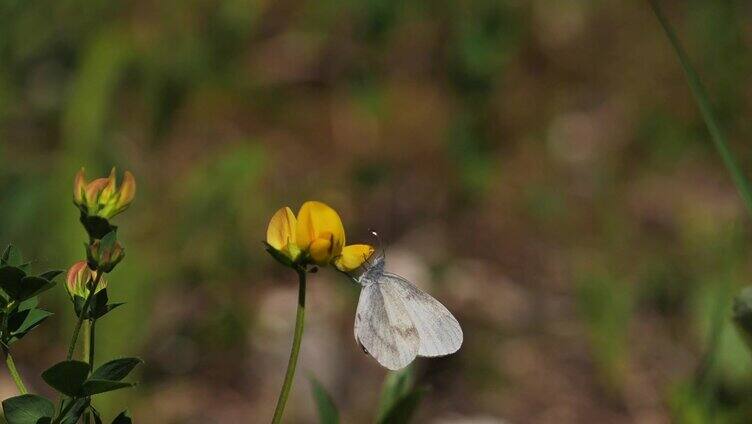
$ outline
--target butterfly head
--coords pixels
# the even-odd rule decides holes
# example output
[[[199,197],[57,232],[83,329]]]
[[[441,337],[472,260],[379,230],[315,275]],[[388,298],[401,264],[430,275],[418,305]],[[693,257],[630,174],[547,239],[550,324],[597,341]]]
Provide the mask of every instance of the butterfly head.
[[[368,285],[377,281],[384,274],[385,258],[385,251],[382,247],[380,238],[376,232],[372,231],[372,234],[377,240],[378,249],[363,263],[363,273],[358,278],[358,282],[362,285]]]

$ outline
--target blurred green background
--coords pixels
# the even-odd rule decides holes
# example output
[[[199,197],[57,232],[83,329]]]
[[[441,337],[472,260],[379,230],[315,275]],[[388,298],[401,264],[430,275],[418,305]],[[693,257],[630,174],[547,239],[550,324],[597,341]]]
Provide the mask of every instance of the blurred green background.
[[[114,2],[97,0],[5,0],[0,3],[0,243],[14,242],[38,269],[65,268],[84,255],[85,236],[72,203],[73,174],[83,165],[91,178],[114,166],[134,172],[139,187],[133,207],[114,220],[129,253],[110,279],[110,298],[128,302],[98,325],[99,357],[138,355],[145,359],[138,388],[103,397],[97,405],[109,417],[125,401],[140,423],[268,422],[282,380],[292,333],[297,287],[294,274],[276,264],[262,249],[267,220],[277,208],[317,198],[339,210],[351,241],[368,241],[368,229],[378,230],[387,246],[391,270],[409,278],[447,304],[463,325],[466,343],[457,355],[414,363],[417,381],[430,387],[416,422],[460,423],[701,422],[747,423],[752,415],[751,359],[730,324],[730,299],[750,276],[750,222],[714,149],[673,54],[647,3],[607,0],[319,1],[207,0]],[[328,269],[313,276],[309,284],[309,313],[298,375],[286,416],[289,422],[316,422],[306,374],[315,375],[333,396],[345,422],[368,422],[374,416],[385,371],[361,352],[351,336],[358,289]],[[663,2],[707,85],[723,125],[744,168],[752,170],[751,139],[752,9],[746,0]],[[16,360],[34,392],[51,393],[37,374],[63,358],[74,318],[62,286],[41,301],[57,315],[16,347]],[[16,393],[5,372],[0,373],[0,396]]]

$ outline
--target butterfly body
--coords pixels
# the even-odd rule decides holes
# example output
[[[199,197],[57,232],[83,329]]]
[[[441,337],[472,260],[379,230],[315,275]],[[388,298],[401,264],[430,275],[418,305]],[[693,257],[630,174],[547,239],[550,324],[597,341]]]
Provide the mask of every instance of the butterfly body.
[[[435,357],[447,355],[456,352],[462,344],[463,336],[461,328],[457,320],[441,303],[400,276],[384,271],[384,256],[379,256],[371,263],[357,281],[362,287],[355,320],[355,338],[362,348],[382,365],[391,370],[401,369],[409,364],[417,356]]]

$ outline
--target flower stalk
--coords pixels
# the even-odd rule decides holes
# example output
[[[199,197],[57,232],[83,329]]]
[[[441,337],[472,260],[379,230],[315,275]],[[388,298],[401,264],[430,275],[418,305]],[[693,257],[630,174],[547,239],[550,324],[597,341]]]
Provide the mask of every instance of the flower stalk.
[[[337,212],[323,202],[309,201],[303,204],[296,216],[289,207],[279,208],[272,217],[267,228],[266,249],[271,256],[283,265],[296,271],[299,278],[299,286],[297,312],[292,346],[283,384],[277,402],[272,423],[277,424],[281,422],[284,411],[293,383],[304,330],[306,285],[306,273],[308,269],[314,270],[322,266],[331,265],[341,272],[351,271],[361,266],[375,250],[370,245],[362,244],[346,245],[344,226]]]
[[[285,407],[293,382],[297,364],[304,330],[305,310],[306,284],[306,271],[300,268],[296,269],[299,279],[298,302],[293,340],[285,378],[279,395],[272,422],[274,424],[280,423],[284,412]]]

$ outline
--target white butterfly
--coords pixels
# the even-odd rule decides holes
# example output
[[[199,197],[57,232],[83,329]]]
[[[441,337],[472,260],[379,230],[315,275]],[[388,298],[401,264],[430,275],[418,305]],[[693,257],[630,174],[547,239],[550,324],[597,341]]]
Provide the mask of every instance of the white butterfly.
[[[372,356],[383,366],[391,370],[397,370],[403,368],[412,362],[416,356],[433,357],[448,355],[458,351],[463,341],[463,333],[457,320],[439,301],[417,288],[405,279],[384,271],[384,255],[379,255],[367,267],[363,274],[358,277],[357,281],[362,287],[356,314],[354,330],[356,340],[366,352]]]

